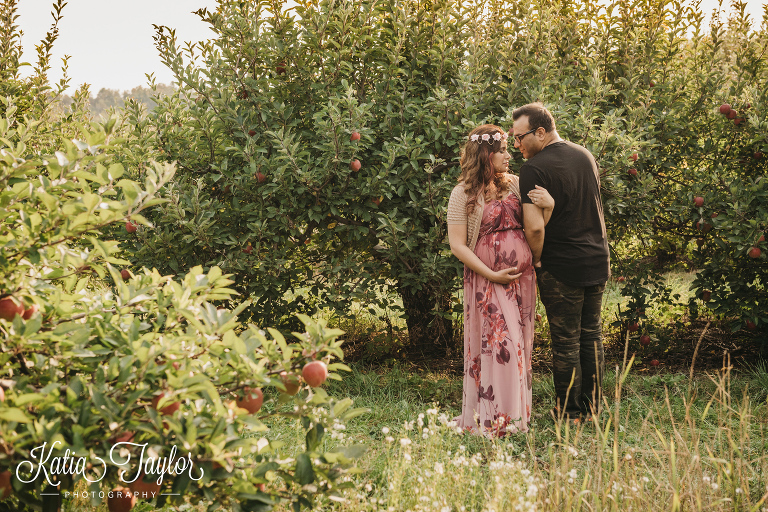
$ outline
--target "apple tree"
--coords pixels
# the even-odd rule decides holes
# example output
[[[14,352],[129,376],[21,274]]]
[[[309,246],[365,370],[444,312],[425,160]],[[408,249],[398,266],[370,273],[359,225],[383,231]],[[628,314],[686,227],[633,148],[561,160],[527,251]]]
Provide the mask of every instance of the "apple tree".
[[[161,202],[156,192],[171,181],[175,169],[172,164],[147,163],[140,181],[128,179],[126,169],[111,156],[125,140],[115,136],[115,121],[70,127],[79,137],[61,141],[61,149],[48,155],[31,150],[40,135],[35,120],[4,114],[0,121],[0,341],[0,510],[56,510],[61,498],[130,508],[136,500],[110,491],[142,493],[157,504],[193,500],[245,511],[262,511],[286,501],[296,510],[315,505],[317,495],[338,499],[347,483],[340,482],[361,447],[329,444],[324,439],[325,426],[335,418],[349,418],[364,411],[351,409],[351,400],[332,400],[320,386],[326,377],[338,379],[345,366],[335,360],[342,356],[339,332],[305,316],[292,344],[277,330],[240,322],[238,317],[249,304],[236,302],[233,281],[218,268],[193,268],[176,278],[145,268],[128,271],[118,242],[105,235],[114,225],[123,229],[130,222],[152,227],[140,213]],[[275,417],[293,418],[305,434],[306,445],[285,447],[269,433]],[[161,473],[156,464],[176,451],[172,472]],[[72,464],[63,472],[59,463],[66,454]],[[216,307],[226,300],[233,308]],[[11,98],[6,112],[14,111]]]
[[[181,46],[172,30],[159,26],[156,38],[158,50],[180,85],[177,95],[159,100],[159,106],[147,114],[128,109],[138,154],[159,153],[158,158],[178,162],[178,174],[163,195],[168,201],[148,214],[155,227],[131,237],[134,261],[174,271],[197,265],[217,266],[237,276],[236,290],[255,299],[249,311],[257,318],[291,319],[291,312],[329,308],[346,315],[354,302],[371,303],[377,300],[375,292],[390,289],[400,296],[413,351],[437,351],[452,341],[452,296],[459,286],[460,263],[451,256],[445,243],[447,198],[459,175],[458,154],[466,135],[476,123],[498,118],[506,102],[501,85],[492,80],[499,56],[485,48],[499,43],[484,25],[495,13],[477,13],[475,7],[459,2],[301,2],[294,9],[282,10],[280,2],[221,1],[215,11],[200,10],[197,14],[212,27],[213,39],[197,45]]]

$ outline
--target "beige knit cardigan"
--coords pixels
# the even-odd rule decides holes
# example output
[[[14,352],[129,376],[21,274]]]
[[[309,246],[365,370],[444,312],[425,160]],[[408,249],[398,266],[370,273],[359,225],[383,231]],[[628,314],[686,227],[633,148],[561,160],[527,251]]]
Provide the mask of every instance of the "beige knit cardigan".
[[[484,194],[478,194],[478,203],[471,214],[467,216],[467,195],[465,192],[465,185],[462,181],[453,189],[449,200],[447,212],[447,224],[454,224],[467,225],[467,246],[474,252],[478,237],[481,223],[484,205]],[[504,197],[506,198],[510,193],[514,193],[520,200],[519,179],[516,175],[511,175],[512,181],[512,185],[510,189]]]

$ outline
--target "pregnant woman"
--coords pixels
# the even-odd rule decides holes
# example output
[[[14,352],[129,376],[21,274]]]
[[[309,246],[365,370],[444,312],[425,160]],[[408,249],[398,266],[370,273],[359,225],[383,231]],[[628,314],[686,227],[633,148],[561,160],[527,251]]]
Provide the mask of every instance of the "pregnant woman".
[[[510,155],[507,149],[507,133],[498,126],[486,124],[479,126],[472,131],[462,152],[460,163],[462,171],[458,185],[453,189],[448,206],[448,236],[452,252],[464,265],[464,376],[462,412],[457,425],[478,434],[502,436],[512,432],[527,432],[531,414],[532,382],[531,360],[536,296],[535,272],[531,264],[532,255],[524,235],[518,177],[508,173]],[[551,215],[555,202],[545,189],[537,187],[528,196],[543,210],[545,223]]]

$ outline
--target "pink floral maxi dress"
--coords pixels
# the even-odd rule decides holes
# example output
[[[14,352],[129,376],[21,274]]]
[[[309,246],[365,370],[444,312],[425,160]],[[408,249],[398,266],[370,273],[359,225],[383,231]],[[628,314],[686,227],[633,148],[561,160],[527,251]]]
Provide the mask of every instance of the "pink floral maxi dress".
[[[531,358],[533,338],[536,291],[535,273],[531,263],[532,255],[523,232],[521,203],[514,194],[509,194],[505,199],[489,201],[484,207],[480,230],[474,253],[493,271],[516,266],[523,275],[515,282],[505,285],[490,282],[465,266],[464,271],[464,371],[462,412],[457,425],[474,432],[502,436],[509,432],[527,432],[531,414],[532,384]]]

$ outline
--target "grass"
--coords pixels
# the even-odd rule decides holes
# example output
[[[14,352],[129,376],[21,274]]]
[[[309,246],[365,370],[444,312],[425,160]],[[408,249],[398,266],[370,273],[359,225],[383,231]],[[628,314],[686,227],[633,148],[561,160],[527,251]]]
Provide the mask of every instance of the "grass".
[[[347,511],[390,510],[404,511],[581,510],[768,510],[768,469],[767,404],[751,398],[764,392],[765,371],[735,374],[730,370],[699,376],[691,382],[682,374],[659,374],[649,377],[611,371],[605,378],[606,399],[604,409],[595,425],[570,426],[553,422],[547,414],[553,400],[551,377],[538,374],[534,386],[535,408],[531,432],[494,440],[455,432],[449,422],[460,410],[461,378],[441,374],[409,372],[400,367],[374,370],[357,367],[350,377],[330,388],[333,395],[354,397],[357,406],[371,407],[371,414],[345,426],[345,442],[369,444],[369,450],[359,465],[366,469],[345,504],[321,507]]]

